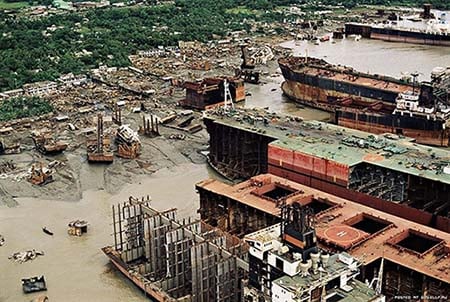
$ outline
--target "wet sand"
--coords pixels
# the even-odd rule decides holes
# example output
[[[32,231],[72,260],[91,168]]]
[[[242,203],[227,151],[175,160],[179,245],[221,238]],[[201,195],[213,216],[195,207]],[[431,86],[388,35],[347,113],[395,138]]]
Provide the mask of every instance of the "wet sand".
[[[127,185],[114,196],[102,190],[85,192],[79,202],[69,202],[45,200],[34,198],[18,199],[19,206],[11,208],[0,206],[0,232],[6,239],[5,245],[0,248],[0,302],[8,302],[29,301],[41,293],[26,295],[22,293],[20,278],[44,274],[48,283],[48,292],[43,292],[52,301],[148,301],[141,292],[110,265],[100,248],[112,243],[111,205],[127,200],[130,195],[137,197],[149,194],[152,198],[151,205],[160,210],[176,206],[180,217],[195,216],[199,205],[198,197],[194,189],[195,183],[208,177],[210,172],[205,165],[184,164],[171,169],[164,169],[133,184]],[[13,252],[33,249],[45,251],[45,255],[30,262],[20,264],[7,259]],[[89,221],[88,233],[79,238],[67,235],[67,223],[78,218]],[[55,233],[53,237],[42,232],[43,225]]]

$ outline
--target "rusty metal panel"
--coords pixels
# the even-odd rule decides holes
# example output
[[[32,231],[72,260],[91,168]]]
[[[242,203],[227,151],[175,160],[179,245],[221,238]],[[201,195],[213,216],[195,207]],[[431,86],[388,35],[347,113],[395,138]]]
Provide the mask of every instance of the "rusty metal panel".
[[[347,186],[348,181],[349,177],[349,168],[347,165],[331,161],[329,161],[328,160],[326,169],[327,175],[327,179],[332,182],[337,183],[341,185]]]
[[[327,160],[320,158],[314,157],[313,160],[313,171],[312,175],[313,177],[317,177],[322,179],[326,177],[327,171]]]
[[[276,146],[270,145],[268,147],[268,156],[269,162],[270,162],[281,167],[285,166],[287,164],[292,166],[293,164],[293,152]]]
[[[245,88],[242,84],[242,86],[237,87],[235,93],[236,93],[235,102],[237,102],[245,100]]]
[[[314,165],[314,159],[312,156],[299,152],[295,152],[294,157],[294,162],[295,170],[300,172],[304,174],[310,175],[313,169]]]

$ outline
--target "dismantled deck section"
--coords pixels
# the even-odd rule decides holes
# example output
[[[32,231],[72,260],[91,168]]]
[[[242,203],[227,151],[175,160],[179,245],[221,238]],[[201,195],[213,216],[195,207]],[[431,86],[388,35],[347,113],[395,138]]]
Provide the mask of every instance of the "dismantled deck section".
[[[32,132],[32,138],[34,143],[37,150],[38,151],[43,154],[55,154],[60,153],[67,149],[68,145],[65,143],[58,141],[57,141],[53,138],[52,133],[48,130],[45,130],[41,131],[36,131]]]
[[[245,100],[245,89],[243,80],[236,78],[218,77],[216,78],[206,78],[200,82],[185,82],[183,86],[186,90],[186,98],[180,101],[181,106],[203,110],[217,106],[223,105],[227,96],[225,91],[228,89],[233,102],[239,102]]]
[[[371,280],[376,276],[381,264],[381,259],[384,258],[383,293],[389,297],[395,296],[399,293],[412,296],[419,295],[446,297],[450,291],[450,234],[430,228],[336,196],[294,182],[271,174],[263,174],[238,184],[230,185],[211,179],[200,182],[196,187],[200,197],[200,213],[202,220],[225,231],[242,236],[281,221],[281,209],[286,205],[297,203],[310,208],[314,212],[315,228],[320,247],[332,252],[346,252],[363,261],[364,266],[361,272],[361,280]]]
[[[122,125],[118,127],[116,134],[116,141],[118,149],[118,156],[124,158],[133,159],[139,156],[141,148],[141,143],[137,132],[133,131],[128,125]]]
[[[318,248],[317,239],[314,228],[314,213],[309,207],[294,203],[290,205],[282,205],[281,223],[262,229],[250,234],[245,235],[244,240],[250,245],[249,256],[249,284],[247,293],[248,301],[271,302],[307,301],[312,302],[339,301],[384,302],[385,298],[381,293],[381,287],[373,283],[366,284],[354,279],[359,273],[359,268],[362,263],[345,252],[331,254]]]
[[[383,211],[423,224],[450,232],[450,151],[416,144],[409,139],[390,135],[377,136],[364,132],[315,121],[302,121],[298,118],[280,115],[260,110],[207,111],[204,119],[210,138],[210,149],[209,160],[211,164],[231,178],[248,178],[255,175],[268,172]]]
[[[176,212],[173,208],[162,213],[150,207],[147,201],[140,201],[130,198],[129,202],[113,207],[114,245],[102,249],[119,270],[153,299],[157,301],[202,301],[242,301],[243,292],[241,281],[248,270],[248,265],[246,261],[248,246],[236,237],[229,235],[198,220],[176,220]]]

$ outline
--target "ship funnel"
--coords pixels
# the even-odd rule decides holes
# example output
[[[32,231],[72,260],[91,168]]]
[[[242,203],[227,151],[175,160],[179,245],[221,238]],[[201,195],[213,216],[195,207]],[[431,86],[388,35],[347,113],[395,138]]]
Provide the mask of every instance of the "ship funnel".
[[[423,7],[422,18],[426,19],[430,19],[432,17],[431,10],[431,6],[432,8],[431,4],[427,4],[429,3],[423,5]]]
[[[322,265],[324,268],[328,266],[328,261],[330,257],[330,255],[326,253],[322,253],[320,256],[322,264]]]
[[[312,263],[312,268],[314,273],[317,272],[318,266],[320,255],[320,253],[318,252],[314,252],[310,254],[311,259]]]

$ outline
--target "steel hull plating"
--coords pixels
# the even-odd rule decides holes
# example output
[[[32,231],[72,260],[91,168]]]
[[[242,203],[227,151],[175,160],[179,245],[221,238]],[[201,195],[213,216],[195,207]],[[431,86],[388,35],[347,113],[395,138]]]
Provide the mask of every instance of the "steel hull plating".
[[[393,133],[415,138],[418,143],[446,147],[450,146],[449,136],[450,136],[449,130],[445,128],[445,121],[433,120],[423,117],[394,115],[390,113],[373,113],[361,110],[354,110],[345,108],[337,101],[347,98],[356,98],[368,104],[380,103],[380,95],[386,96],[388,101],[383,103],[392,107],[397,94],[392,91],[375,88],[359,87],[349,85],[345,86],[332,84],[335,89],[327,89],[323,87],[331,85],[325,84],[319,85],[324,79],[318,79],[314,83],[315,85],[306,84],[303,74],[291,70],[285,66],[281,66],[285,80],[281,86],[283,93],[289,98],[299,103],[322,110],[335,113],[335,123],[342,126],[377,134],[386,133]],[[355,93],[353,89],[362,89],[360,94]]]
[[[290,71],[283,72],[285,80],[281,86],[284,93],[289,97],[296,100],[300,100],[311,104],[311,106],[322,108],[330,108],[325,110],[330,111],[334,111],[333,101],[344,98],[351,97],[358,97],[364,101],[375,102],[382,101],[388,103],[394,103],[398,93],[397,91],[392,91],[375,88],[370,88],[350,83],[334,81],[329,79],[324,79],[319,77],[308,79],[303,79],[301,74]],[[304,76],[309,78],[311,76]]]
[[[112,264],[120,271],[131,281],[142,290],[150,297],[155,301],[161,302],[166,301],[166,302],[170,301],[174,301],[176,300],[169,299],[159,289],[154,286],[149,282],[140,278],[138,274],[133,273],[123,261],[120,257],[119,253],[111,247],[105,247],[101,249],[109,258]]]
[[[366,38],[376,39],[385,41],[396,42],[419,44],[431,45],[446,46],[450,46],[450,34],[438,34],[426,32],[413,31],[391,28],[387,28],[373,27],[367,24],[351,23],[346,23],[345,26],[345,33],[348,35],[353,34],[357,34],[361,35]]]
[[[429,33],[413,32],[405,31],[394,29],[390,29],[372,28],[370,36],[371,39],[375,39],[394,42],[398,42],[418,44],[433,45],[446,46],[450,46],[450,35],[438,35]]]
[[[362,112],[349,111],[338,109],[335,116],[335,121],[338,125],[350,128],[377,134],[390,133],[403,135],[409,137],[415,138],[416,142],[423,144],[447,147],[450,145],[449,130],[445,128],[445,122],[440,120],[430,120],[423,117],[416,117],[407,115],[393,114],[383,114],[360,111]]]

